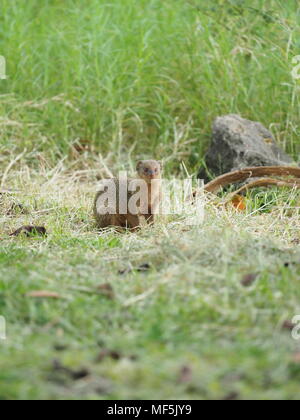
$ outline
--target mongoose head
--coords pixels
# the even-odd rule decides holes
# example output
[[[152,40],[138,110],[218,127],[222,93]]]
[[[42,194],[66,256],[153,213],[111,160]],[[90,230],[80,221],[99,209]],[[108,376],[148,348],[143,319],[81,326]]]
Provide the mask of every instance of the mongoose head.
[[[147,182],[151,182],[151,180],[155,179],[159,179],[161,178],[162,170],[162,166],[161,162],[154,160],[147,160],[143,161],[139,161],[137,165],[137,172],[140,178],[143,179]]]

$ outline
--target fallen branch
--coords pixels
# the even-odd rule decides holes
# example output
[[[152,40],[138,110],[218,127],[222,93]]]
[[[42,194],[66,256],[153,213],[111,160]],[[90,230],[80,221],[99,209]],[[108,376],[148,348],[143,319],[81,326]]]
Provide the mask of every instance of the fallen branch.
[[[274,176],[283,177],[292,176],[296,178],[300,178],[300,168],[296,167],[286,167],[282,166],[280,167],[255,167],[247,168],[240,170],[224,174],[218,177],[204,186],[204,189],[206,192],[215,193],[220,189],[229,185],[232,184],[245,181],[250,178],[255,178],[267,176]],[[194,196],[196,193],[194,191]]]
[[[283,181],[278,179],[267,178],[263,178],[258,180],[257,180],[242,186],[242,187],[227,196],[225,201],[224,204],[226,204],[232,201],[236,197],[251,189],[255,188],[264,187],[269,187],[274,186],[282,188],[286,187],[300,189],[300,180],[296,179]]]
[[[251,189],[259,187],[264,187],[275,186],[283,188],[285,187],[296,188],[300,188],[300,180],[296,179],[286,180],[287,181],[277,179],[267,178],[263,178],[258,180],[257,180],[243,186],[233,193],[231,194],[235,195],[243,193]]]

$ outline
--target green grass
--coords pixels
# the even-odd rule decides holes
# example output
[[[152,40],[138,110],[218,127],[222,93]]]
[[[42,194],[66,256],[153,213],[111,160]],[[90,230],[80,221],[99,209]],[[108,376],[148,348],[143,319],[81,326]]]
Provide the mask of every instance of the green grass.
[[[31,0],[21,5],[15,0],[3,0],[2,5],[5,12],[1,17],[0,53],[6,57],[8,79],[0,82],[0,91],[3,95],[0,102],[2,119],[0,141],[2,160],[8,155],[26,150],[24,158],[32,165],[39,163],[42,155],[51,165],[69,154],[71,144],[83,140],[88,141],[93,153],[100,152],[105,155],[113,149],[116,153],[112,158],[116,163],[126,158],[129,146],[131,154],[141,156],[170,157],[170,169],[174,170],[183,158],[192,170],[198,168],[209,140],[213,119],[220,114],[237,113],[271,126],[277,139],[286,150],[298,158],[299,118],[298,83],[291,78],[292,58],[299,53],[299,6],[297,1],[278,1],[246,0],[214,1],[212,5],[203,0],[167,0],[163,4],[158,0],[95,0],[37,1]]]
[[[2,197],[3,223],[0,258],[0,313],[7,318],[7,341],[0,341],[0,399],[53,399],[168,398],[215,399],[232,397],[242,399],[299,399],[300,366],[295,358],[299,351],[299,343],[292,339],[290,331],[282,329],[283,322],[299,314],[299,276],[300,272],[299,225],[298,194],[285,191],[266,194],[256,201],[252,195],[247,198],[248,211],[237,212],[229,207],[225,209],[212,202],[207,204],[205,222],[199,227],[186,227],[182,218],[173,217],[170,221],[163,220],[153,229],[147,228],[136,234],[118,234],[111,231],[98,234],[89,215],[93,198],[91,182],[83,182],[70,188],[64,175],[60,175],[54,184],[45,188],[45,179],[38,177],[28,183],[19,184],[19,189],[24,192]],[[6,235],[18,227],[30,223],[47,226],[48,238],[15,238]],[[12,201],[18,201],[27,206],[29,214],[4,216]],[[43,290],[59,293],[60,299],[28,297],[29,292]],[[247,288],[240,284],[246,274],[258,273],[256,281]],[[116,352],[118,360],[109,357],[96,361],[102,351]],[[88,370],[88,377],[74,379],[73,374],[84,368]],[[113,296],[104,289],[98,287],[107,283],[113,288]],[[144,263],[151,265],[149,271],[141,272],[137,269]],[[69,370],[54,369],[57,362]],[[11,179],[12,186],[16,187],[19,181]],[[186,376],[181,373],[184,368],[189,372]],[[59,186],[59,200],[56,194]]]
[[[291,78],[292,58],[299,53],[299,5],[297,1],[232,0],[211,2],[196,0],[76,0],[28,1],[2,0],[3,12],[0,17],[0,55],[6,58],[8,80],[0,80],[0,190],[11,190],[11,194],[0,194],[0,316],[5,316],[7,324],[7,341],[0,341],[0,399],[139,399],[143,398],[190,399],[299,399],[299,344],[281,324],[300,313],[299,194],[294,191],[258,190],[247,196],[247,212],[221,207],[217,199],[208,202],[204,224],[196,227],[185,226],[185,218],[173,217],[136,234],[98,233],[91,218],[92,202],[98,180],[120,169],[133,169],[136,159],[150,157],[165,160],[166,175],[184,177],[182,161],[190,173],[197,173],[210,138],[213,119],[221,114],[236,113],[261,122],[271,129],[280,145],[297,160],[299,152],[299,83]],[[48,237],[17,238],[7,235],[25,224],[46,225]],[[60,299],[28,297],[29,293],[40,290],[59,293]],[[255,282],[247,288],[241,284],[245,275],[258,274]],[[11,210],[14,203],[20,203],[28,211],[24,215],[20,209]],[[77,380],[75,374],[84,367],[88,375]],[[141,272],[139,266],[148,263],[149,271]],[[103,351],[113,355],[97,361]]]

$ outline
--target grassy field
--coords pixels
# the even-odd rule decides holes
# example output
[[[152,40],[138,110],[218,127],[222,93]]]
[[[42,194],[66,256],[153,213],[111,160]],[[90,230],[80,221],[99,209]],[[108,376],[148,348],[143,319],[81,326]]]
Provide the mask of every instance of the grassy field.
[[[298,84],[291,78],[292,58],[299,53],[299,10],[297,0],[282,1],[270,0],[267,5],[263,0],[233,1],[215,0],[212,5],[203,0],[166,0],[163,5],[159,0],[67,0],[27,1],[3,0],[2,6],[5,13],[1,18],[0,54],[6,58],[8,79],[0,83],[1,98],[0,144],[2,160],[26,149],[24,158],[32,165],[45,157],[52,165],[69,154],[71,143],[86,141],[93,152],[105,154],[113,150],[115,163],[122,160],[129,150],[134,156],[147,154],[157,157],[170,157],[170,170],[174,171],[182,158],[192,168],[198,168],[210,137],[211,123],[216,116],[234,112],[272,127],[274,134],[286,150],[298,157],[299,117]]]
[[[165,160],[166,176],[184,177],[182,161],[191,175],[199,169],[211,135],[211,124],[216,116],[233,112],[261,122],[271,129],[280,145],[297,160],[299,151],[299,82],[292,79],[293,59],[300,51],[299,6],[297,1],[249,1],[145,0],[59,0],[29,1],[1,0],[5,13],[0,16],[0,54],[6,58],[7,80],[0,80],[0,190],[11,190],[0,195],[0,314],[7,319],[7,341],[0,340],[0,399],[190,398],[195,399],[299,399],[300,343],[292,339],[288,321],[300,313],[299,276],[300,272],[299,193],[290,190],[256,191],[247,197],[247,211],[237,212],[234,208],[221,206],[215,197],[208,197],[204,224],[197,227],[186,226],[184,217],[163,218],[155,228],[147,228],[138,233],[97,232],[91,216],[91,208],[98,180],[120,169],[133,170],[136,159],[151,157]],[[48,237],[9,237],[9,233],[26,224],[46,226]],[[57,293],[56,298],[37,298],[29,295],[37,289]]]
[[[300,270],[299,229],[299,210],[294,207],[299,198],[294,191],[268,195],[261,193],[257,202],[249,197],[247,212],[220,208],[213,203],[207,203],[205,222],[199,227],[186,227],[182,219],[174,217],[152,229],[145,229],[137,234],[118,234],[108,231],[99,236],[89,216],[94,186],[93,182],[77,183],[64,176],[57,176],[55,182],[40,178],[24,181],[24,172],[10,181],[26,193],[14,194],[30,214],[23,215],[11,210],[12,197],[3,198],[2,207],[9,216],[2,216],[4,231],[11,232],[17,227],[30,223],[47,225],[48,238],[1,238],[0,267],[1,288],[0,307],[7,320],[7,340],[1,342],[0,395],[2,399],[13,398],[227,398],[299,398],[300,367],[299,362],[300,343],[293,340],[289,329],[282,329],[282,324],[299,313],[299,274]],[[29,297],[28,292],[43,290],[59,293],[59,299]],[[257,278],[245,288],[244,282],[250,275]]]

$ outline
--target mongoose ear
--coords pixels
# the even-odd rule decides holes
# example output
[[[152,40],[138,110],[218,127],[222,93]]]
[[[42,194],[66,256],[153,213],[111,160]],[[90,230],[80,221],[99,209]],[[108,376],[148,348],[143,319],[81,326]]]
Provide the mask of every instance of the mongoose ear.
[[[162,161],[158,161],[158,162],[160,166],[161,172],[163,169],[163,162]]]
[[[139,171],[140,168],[143,163],[143,161],[139,161],[137,164],[136,170]]]

